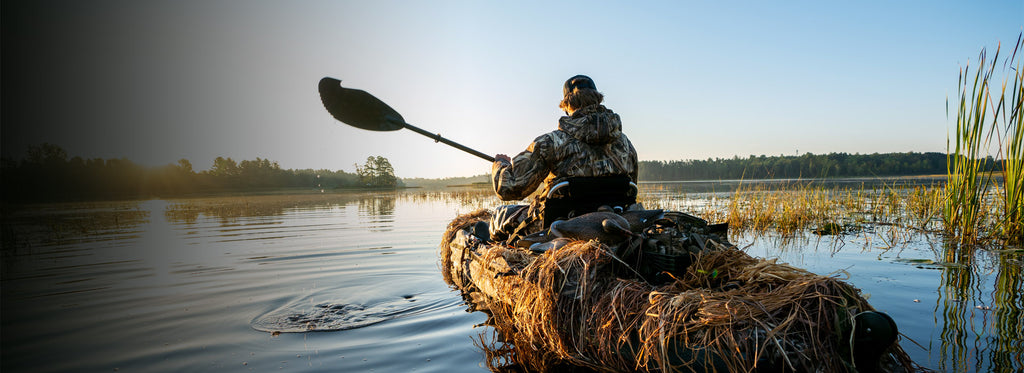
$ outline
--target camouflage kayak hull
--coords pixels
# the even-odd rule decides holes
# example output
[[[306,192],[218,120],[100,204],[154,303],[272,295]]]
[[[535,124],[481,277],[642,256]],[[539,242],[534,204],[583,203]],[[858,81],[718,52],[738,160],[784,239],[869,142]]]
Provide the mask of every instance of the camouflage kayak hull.
[[[486,312],[513,356],[503,360],[532,370],[546,370],[563,363],[604,371],[915,371],[916,366],[896,342],[896,326],[888,316],[875,312],[855,288],[838,279],[818,275],[772,260],[754,259],[728,242],[723,228],[682,213],[666,212],[667,222],[651,227],[613,248],[596,241],[575,241],[558,249],[540,253],[485,241],[473,235],[475,223],[489,219],[490,211],[482,210],[453,219],[446,232],[440,250],[443,277],[453,287],[460,290],[472,308]]]

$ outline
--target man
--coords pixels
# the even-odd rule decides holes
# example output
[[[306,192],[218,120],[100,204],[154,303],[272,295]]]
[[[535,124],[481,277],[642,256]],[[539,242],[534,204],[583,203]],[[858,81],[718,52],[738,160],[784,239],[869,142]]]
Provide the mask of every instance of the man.
[[[513,241],[523,235],[538,231],[551,223],[543,219],[570,217],[555,212],[546,197],[553,187],[564,181],[569,181],[577,185],[576,194],[587,194],[589,190],[618,190],[607,186],[637,181],[637,153],[622,129],[619,116],[602,105],[603,98],[592,79],[583,75],[577,75],[567,80],[563,87],[563,98],[559,106],[567,115],[560,118],[557,130],[539,136],[523,152],[512,158],[504,154],[496,154],[492,169],[492,188],[502,200],[519,200],[527,197],[543,185],[542,194],[533,200],[530,206],[510,205],[499,207],[492,218],[489,231],[492,239]],[[589,199],[589,205],[573,211],[569,215],[577,215],[594,210],[596,206],[589,206],[609,198],[606,194]]]

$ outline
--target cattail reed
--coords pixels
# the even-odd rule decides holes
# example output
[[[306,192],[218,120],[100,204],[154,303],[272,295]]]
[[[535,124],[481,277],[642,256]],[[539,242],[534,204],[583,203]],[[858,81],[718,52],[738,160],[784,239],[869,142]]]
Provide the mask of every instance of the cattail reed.
[[[1024,198],[1021,193],[1024,188],[1024,147],[1022,143],[1022,109],[1024,73],[1018,55],[1024,42],[1019,35],[1011,57],[1002,64],[1007,75],[999,91],[991,89],[990,81],[999,68],[999,48],[989,64],[984,48],[979,55],[977,68],[972,74],[969,66],[962,69],[958,81],[958,92],[956,126],[952,144],[947,143],[948,151],[947,182],[942,216],[946,231],[959,246],[975,244],[987,239],[1001,239],[1011,243],[1021,243],[1024,229]],[[989,193],[996,185],[991,178],[996,164],[990,164],[985,157],[992,144],[994,134],[1001,159],[999,171],[1003,179],[1001,191],[996,198],[1002,203],[1000,207],[990,206]]]
[[[988,179],[983,171],[984,159],[981,155],[985,144],[983,140],[991,97],[989,83],[998,55],[998,48],[995,57],[990,65],[986,65],[986,50],[979,54],[978,66],[971,80],[969,64],[961,70],[958,80],[958,107],[952,148],[947,151],[947,170],[946,199],[943,210],[943,218],[947,232],[956,237],[962,242],[974,242],[978,237],[978,230],[981,219],[981,202],[987,190]],[[951,145],[947,142],[947,148]]]
[[[1002,224],[1002,231],[1008,242],[1019,244],[1024,243],[1024,139],[1024,85],[1024,64],[1017,58],[1024,46],[1023,33],[1019,38],[1009,61],[1012,78],[1008,75],[1002,86],[1001,101],[1007,97],[1006,86],[1010,84],[1009,101],[1000,103],[1003,110],[1001,114],[1006,120],[1001,139],[1002,171],[1004,182],[1002,197],[1004,216]],[[1009,114],[1005,111],[1009,108]]]

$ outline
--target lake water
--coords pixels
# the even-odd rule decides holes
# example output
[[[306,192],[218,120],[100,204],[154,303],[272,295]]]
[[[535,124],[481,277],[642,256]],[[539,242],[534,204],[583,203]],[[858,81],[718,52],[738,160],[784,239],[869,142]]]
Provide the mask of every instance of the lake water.
[[[496,199],[475,192],[406,190],[397,192],[258,196],[34,206],[5,212],[3,232],[0,368],[3,372],[100,371],[291,371],[462,372],[487,371],[480,339],[491,334],[485,313],[469,311],[460,293],[449,288],[442,279],[436,250],[446,225],[456,215],[499,204]],[[734,237],[732,241],[755,256],[776,258],[821,274],[844,270],[852,284],[869,294],[872,305],[894,317],[904,335],[900,345],[921,365],[941,371],[1021,371],[1024,367],[1020,251],[980,251],[956,264],[944,263],[942,240],[932,234],[905,238],[899,247],[882,248],[875,237],[863,234],[846,236],[802,236],[783,244],[771,237]],[[270,327],[298,332],[272,333],[258,330]]]

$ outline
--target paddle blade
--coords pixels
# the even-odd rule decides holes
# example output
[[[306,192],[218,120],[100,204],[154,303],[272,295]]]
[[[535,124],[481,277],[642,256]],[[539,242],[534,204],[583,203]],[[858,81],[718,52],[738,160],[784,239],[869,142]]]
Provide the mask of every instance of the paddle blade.
[[[372,131],[393,131],[403,129],[406,123],[400,114],[383,102],[365,91],[345,88],[340,85],[341,81],[330,77],[326,77],[320,80],[318,88],[322,102],[327,111],[336,119],[351,126]]]

